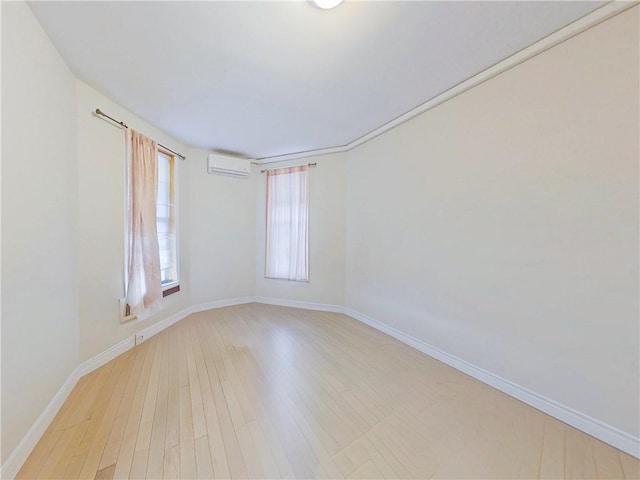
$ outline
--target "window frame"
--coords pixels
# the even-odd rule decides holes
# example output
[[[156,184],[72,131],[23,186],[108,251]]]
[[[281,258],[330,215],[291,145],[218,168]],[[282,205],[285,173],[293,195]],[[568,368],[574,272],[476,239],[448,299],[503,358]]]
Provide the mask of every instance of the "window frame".
[[[310,205],[311,201],[310,194],[311,182],[309,169],[309,165],[292,165],[277,168],[266,172],[265,179],[265,189],[264,222],[265,226],[264,237],[264,263],[263,278],[268,281],[299,285],[309,285],[311,281],[311,239],[310,234],[311,230],[310,215]],[[306,209],[307,213],[306,234],[306,249],[307,253],[306,262],[306,278],[292,278],[276,276],[270,276],[268,269],[269,243],[269,181],[270,175],[278,176],[282,175],[287,176],[296,173],[297,168],[306,175]]]
[[[162,285],[163,298],[180,291],[180,267],[179,254],[180,250],[179,245],[179,213],[178,208],[179,200],[179,173],[178,162],[175,154],[164,148],[158,145],[158,155],[162,154],[170,158],[170,191],[172,188],[173,198],[169,201],[173,200],[174,213],[173,217],[173,229],[175,233],[175,264],[176,280]]]

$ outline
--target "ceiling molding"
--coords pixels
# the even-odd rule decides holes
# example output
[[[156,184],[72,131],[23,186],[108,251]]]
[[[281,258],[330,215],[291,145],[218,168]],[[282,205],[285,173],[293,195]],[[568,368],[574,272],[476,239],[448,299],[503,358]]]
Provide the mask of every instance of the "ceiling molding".
[[[294,153],[256,159],[259,164],[265,164],[285,161],[316,156],[338,153],[348,151],[350,146],[340,146],[336,147],[333,147]]]
[[[639,1],[625,1],[615,0],[586,15],[484,70],[438,95],[400,116],[343,146],[339,146],[327,148],[257,159],[260,164],[265,164],[349,151],[443,103],[488,80],[546,51],[616,15],[638,5]]]

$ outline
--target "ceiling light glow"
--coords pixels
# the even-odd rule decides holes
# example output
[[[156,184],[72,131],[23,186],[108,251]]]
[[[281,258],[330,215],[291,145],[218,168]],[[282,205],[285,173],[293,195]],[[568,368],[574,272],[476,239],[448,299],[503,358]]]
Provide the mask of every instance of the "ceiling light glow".
[[[330,9],[335,7],[339,5],[344,0],[311,0],[312,3],[318,7],[322,9]]]

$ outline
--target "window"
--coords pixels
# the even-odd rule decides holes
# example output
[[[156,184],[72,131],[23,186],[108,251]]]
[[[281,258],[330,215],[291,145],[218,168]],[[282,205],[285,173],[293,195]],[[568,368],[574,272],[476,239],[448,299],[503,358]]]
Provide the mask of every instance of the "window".
[[[178,282],[176,197],[176,163],[174,155],[163,147],[159,149],[157,142],[131,129],[127,129],[126,185],[125,270],[125,296],[121,301],[122,322],[150,314],[162,305],[162,298],[180,290]]]
[[[176,208],[176,163],[174,155],[158,149],[158,158],[157,224],[157,228],[160,262],[161,282],[165,296],[171,287],[177,287],[178,279]]]
[[[309,282],[309,211],[308,188],[308,167],[304,165],[267,171],[266,251],[265,262],[265,277],[292,281]]]

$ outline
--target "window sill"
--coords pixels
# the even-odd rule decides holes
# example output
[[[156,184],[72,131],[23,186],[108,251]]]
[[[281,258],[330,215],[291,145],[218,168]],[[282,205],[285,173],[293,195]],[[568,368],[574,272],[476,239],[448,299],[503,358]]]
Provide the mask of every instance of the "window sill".
[[[302,285],[306,285],[310,284],[310,280],[294,280],[283,278],[269,277],[265,276],[264,279],[275,283],[289,284]]]

